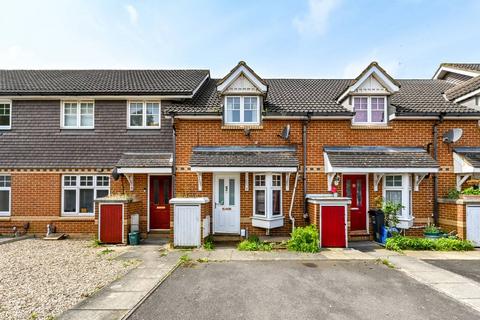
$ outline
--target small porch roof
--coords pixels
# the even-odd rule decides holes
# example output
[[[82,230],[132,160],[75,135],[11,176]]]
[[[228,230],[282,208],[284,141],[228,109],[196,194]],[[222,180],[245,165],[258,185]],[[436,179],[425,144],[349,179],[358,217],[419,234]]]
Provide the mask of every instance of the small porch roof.
[[[454,149],[454,172],[458,174],[469,174],[480,173],[480,147],[458,147]]]
[[[423,148],[417,147],[396,147],[374,146],[355,146],[351,147],[331,146],[326,146],[324,149],[325,173],[436,173],[439,169],[439,165]]]
[[[193,152],[190,161],[191,170],[195,172],[290,172],[296,172],[299,164],[296,155],[296,148],[289,146],[280,146],[276,147],[264,146],[227,146],[223,147],[213,146],[200,146],[193,148]]]
[[[173,159],[171,153],[123,153],[121,157],[116,166],[118,173],[128,174],[135,173],[172,173],[172,167]]]

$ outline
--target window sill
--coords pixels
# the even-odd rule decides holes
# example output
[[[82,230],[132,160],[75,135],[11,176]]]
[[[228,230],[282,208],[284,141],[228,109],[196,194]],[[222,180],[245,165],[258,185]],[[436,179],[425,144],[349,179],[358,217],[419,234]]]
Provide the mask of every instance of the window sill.
[[[284,216],[273,217],[269,218],[256,216],[252,216],[252,226],[267,229],[271,229],[281,227],[284,225]]]
[[[96,215],[92,214],[62,214],[60,218],[66,220],[79,220],[94,219]]]
[[[258,124],[225,124],[223,125],[222,125],[221,129],[228,130],[243,130],[248,129],[255,130],[259,130],[263,129],[263,126]]]
[[[11,216],[10,215],[0,214],[0,221],[9,221],[11,220]]]
[[[394,128],[392,127],[387,124],[352,124],[351,127],[351,129],[358,130],[389,130]]]

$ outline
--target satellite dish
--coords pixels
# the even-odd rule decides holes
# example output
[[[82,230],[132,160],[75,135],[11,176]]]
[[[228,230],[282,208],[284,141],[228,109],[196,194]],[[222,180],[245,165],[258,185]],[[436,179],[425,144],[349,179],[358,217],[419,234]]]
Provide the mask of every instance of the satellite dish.
[[[279,135],[282,139],[287,140],[289,139],[290,133],[290,124],[287,124],[283,129],[280,135]]]
[[[116,168],[114,168],[111,175],[112,175],[113,180],[116,181],[120,178],[120,174],[118,173],[118,169]]]
[[[461,128],[455,128],[449,130],[443,134],[443,142],[450,144],[456,142],[462,137],[463,131]]]

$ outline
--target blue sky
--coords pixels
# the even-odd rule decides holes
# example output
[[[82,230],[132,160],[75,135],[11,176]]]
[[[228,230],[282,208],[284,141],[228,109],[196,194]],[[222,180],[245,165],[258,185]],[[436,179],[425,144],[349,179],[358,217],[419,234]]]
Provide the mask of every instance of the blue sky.
[[[336,78],[355,77],[371,60],[376,60],[393,75],[400,78],[430,78],[440,62],[480,62],[480,1],[404,0],[375,1],[371,0],[247,0],[238,1],[178,0],[165,1],[129,0],[44,0],[40,1],[0,0],[0,68],[48,69],[55,68],[208,68],[214,77],[222,77],[240,60],[245,60],[261,77],[295,77]]]

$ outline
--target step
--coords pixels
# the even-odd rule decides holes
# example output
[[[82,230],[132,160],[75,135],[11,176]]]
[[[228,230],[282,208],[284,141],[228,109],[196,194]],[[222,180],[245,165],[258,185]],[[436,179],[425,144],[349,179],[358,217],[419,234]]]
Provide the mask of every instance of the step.
[[[239,242],[243,240],[243,238],[239,235],[218,234],[217,234],[216,234],[212,236],[214,242]]]
[[[170,230],[152,230],[148,232],[147,237],[147,238],[156,239],[168,239],[170,236]]]

